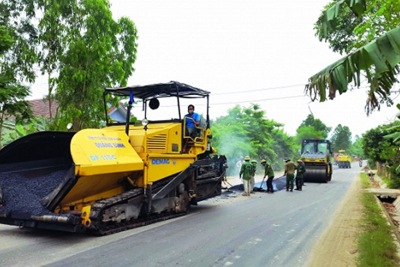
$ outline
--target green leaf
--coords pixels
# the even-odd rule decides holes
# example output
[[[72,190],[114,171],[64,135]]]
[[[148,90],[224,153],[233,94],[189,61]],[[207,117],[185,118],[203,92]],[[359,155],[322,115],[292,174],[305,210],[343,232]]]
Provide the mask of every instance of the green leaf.
[[[360,86],[360,79],[361,71],[363,71],[371,85],[370,94],[367,105],[369,105],[367,113],[379,107],[379,102],[373,94],[377,93],[385,101],[390,105],[392,102],[389,97],[392,86],[397,81],[395,77],[399,71],[400,55],[399,51],[400,45],[400,27],[397,27],[380,37],[366,45],[360,48],[354,52],[335,62],[309,78],[309,82],[305,88],[306,93],[310,96],[313,102],[315,99],[315,95],[319,96],[319,100],[322,102],[326,100],[326,88],[329,88],[329,98],[334,99],[338,90],[340,94],[347,91],[348,84],[353,80],[356,87]]]
[[[364,12],[366,9],[366,5],[365,0],[346,0],[346,1],[351,9],[354,10],[352,11],[358,15],[356,16],[361,16]]]

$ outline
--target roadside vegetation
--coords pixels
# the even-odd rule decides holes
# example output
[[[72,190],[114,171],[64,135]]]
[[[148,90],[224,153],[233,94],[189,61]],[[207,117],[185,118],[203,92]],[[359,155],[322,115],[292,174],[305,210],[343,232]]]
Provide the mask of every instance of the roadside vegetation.
[[[397,253],[397,247],[394,238],[393,232],[394,230],[392,224],[389,224],[378,203],[374,194],[366,192],[363,192],[361,196],[361,201],[363,206],[362,231],[358,238],[358,245],[359,255],[357,261],[357,266],[363,267],[366,266],[372,266],[389,267],[400,266],[400,260]],[[361,173],[360,175],[363,189],[370,187],[370,180],[366,173]]]

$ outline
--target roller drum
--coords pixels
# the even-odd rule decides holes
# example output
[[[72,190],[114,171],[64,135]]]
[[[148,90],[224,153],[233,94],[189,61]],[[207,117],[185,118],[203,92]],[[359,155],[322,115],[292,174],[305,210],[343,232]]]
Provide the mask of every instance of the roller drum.
[[[328,175],[327,166],[323,165],[306,165],[306,172],[304,176],[304,181],[307,182],[321,182],[325,183],[328,182]]]

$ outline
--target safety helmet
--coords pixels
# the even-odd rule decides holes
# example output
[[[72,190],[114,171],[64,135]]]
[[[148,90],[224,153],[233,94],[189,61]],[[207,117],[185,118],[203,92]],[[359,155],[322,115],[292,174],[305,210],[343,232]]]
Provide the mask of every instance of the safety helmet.
[[[260,163],[263,164],[267,163],[266,162],[265,158],[264,160],[263,158]]]
[[[251,160],[250,159],[250,157],[249,156],[245,156],[244,160],[247,161]]]
[[[251,160],[251,163],[257,163],[257,161],[255,160]]]
[[[302,161],[303,163],[302,159],[298,159],[297,162],[301,163]]]

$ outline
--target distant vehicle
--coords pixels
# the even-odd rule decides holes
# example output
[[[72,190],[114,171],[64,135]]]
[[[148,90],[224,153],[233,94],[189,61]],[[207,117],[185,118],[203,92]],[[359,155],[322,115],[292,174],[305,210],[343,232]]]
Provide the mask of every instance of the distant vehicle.
[[[351,164],[352,158],[350,155],[346,154],[345,150],[342,149],[337,152],[339,152],[336,159],[338,167],[341,168],[351,168]]]

